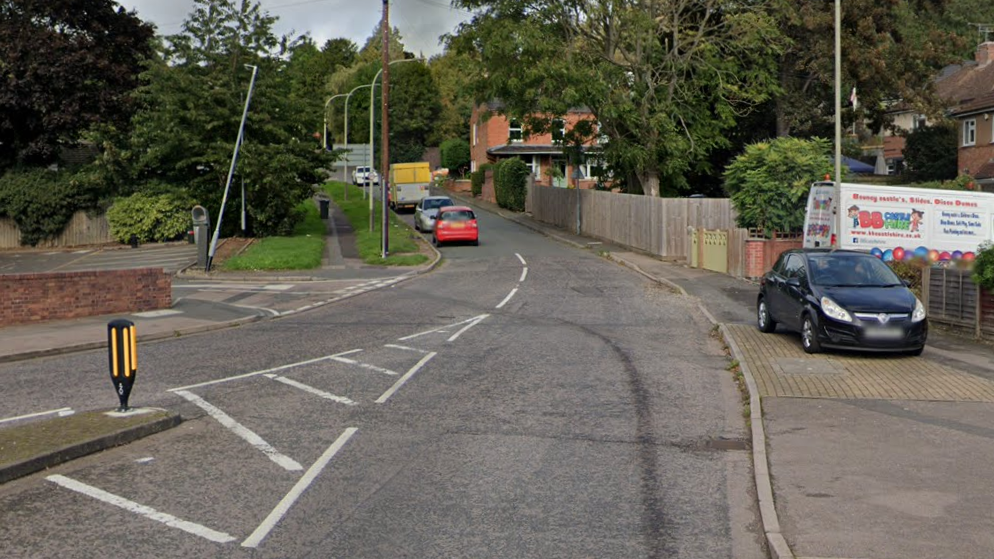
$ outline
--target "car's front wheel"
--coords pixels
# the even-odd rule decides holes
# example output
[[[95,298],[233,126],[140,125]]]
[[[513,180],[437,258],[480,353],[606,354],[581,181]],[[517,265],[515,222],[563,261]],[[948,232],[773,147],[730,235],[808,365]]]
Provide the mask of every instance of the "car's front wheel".
[[[802,346],[805,352],[811,354],[821,352],[821,346],[817,336],[816,328],[813,320],[810,314],[804,315],[801,332],[801,338]]]
[[[775,331],[777,324],[770,314],[765,298],[760,297],[757,304],[757,326],[760,331],[766,333],[771,333]]]

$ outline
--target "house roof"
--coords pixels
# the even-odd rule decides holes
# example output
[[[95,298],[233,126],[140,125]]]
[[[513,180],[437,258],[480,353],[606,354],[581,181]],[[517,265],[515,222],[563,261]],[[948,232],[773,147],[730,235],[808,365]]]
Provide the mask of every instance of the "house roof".
[[[564,152],[561,146],[546,144],[519,144],[515,143],[488,148],[487,153],[491,155],[509,156],[522,155],[559,155]],[[589,146],[585,146],[583,151],[598,151],[598,147]]]
[[[962,64],[945,69],[936,81],[936,90],[939,96],[949,103],[951,115],[961,115],[985,109],[994,108],[994,63],[988,62],[981,64],[976,61],[967,61]],[[987,48],[986,44],[981,48]]]

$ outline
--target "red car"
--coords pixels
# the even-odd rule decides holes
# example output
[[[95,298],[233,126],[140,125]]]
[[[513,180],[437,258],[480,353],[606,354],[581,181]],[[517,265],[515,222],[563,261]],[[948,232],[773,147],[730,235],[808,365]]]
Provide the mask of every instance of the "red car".
[[[464,206],[449,206],[440,208],[435,220],[432,241],[435,246],[439,246],[443,243],[455,241],[467,241],[476,246],[479,242],[479,231],[476,216],[471,208]]]

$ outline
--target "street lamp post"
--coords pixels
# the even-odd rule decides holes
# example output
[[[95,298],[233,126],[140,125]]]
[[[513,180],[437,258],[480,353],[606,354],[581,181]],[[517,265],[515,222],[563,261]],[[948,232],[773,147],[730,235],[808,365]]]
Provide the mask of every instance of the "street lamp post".
[[[325,151],[327,151],[327,140],[328,126],[327,109],[330,104],[334,99],[347,96],[347,94],[337,94],[327,99],[324,105],[323,118],[323,137],[322,146]]]
[[[370,94],[370,106],[369,110],[370,122],[369,143],[370,147],[369,152],[369,168],[371,173],[374,168],[373,154],[374,136],[374,99],[375,85],[383,71],[382,66],[378,71],[370,85],[371,89]],[[373,231],[374,221],[374,203],[371,189],[372,185],[370,181],[369,216],[369,231]],[[411,58],[391,61],[388,65],[405,62],[417,61],[420,59]],[[386,204],[385,188],[381,195],[381,203]],[[385,186],[384,182],[386,179],[380,176],[381,187]]]
[[[835,186],[835,213],[833,226],[835,233],[831,240],[832,249],[839,248],[842,233],[841,228],[841,212],[842,208],[841,191],[841,66],[841,0],[834,0],[834,47],[835,51],[834,86],[835,153],[834,162]]]
[[[348,108],[351,95],[360,89],[371,87],[373,85],[362,85],[356,87],[346,95],[344,125],[344,140],[346,147],[345,172],[345,182],[348,182],[349,152],[348,147]],[[365,197],[365,191],[363,191],[364,195]]]

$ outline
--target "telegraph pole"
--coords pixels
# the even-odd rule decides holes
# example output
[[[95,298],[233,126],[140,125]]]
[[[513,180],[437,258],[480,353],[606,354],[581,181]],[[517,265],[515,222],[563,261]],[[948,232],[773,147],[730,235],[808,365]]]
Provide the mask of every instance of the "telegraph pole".
[[[389,65],[390,61],[389,46],[389,0],[383,0],[382,31],[382,48],[383,68],[381,92],[381,112],[382,116],[381,133],[381,171],[380,175],[381,189],[382,219],[382,258],[387,258],[389,247],[388,207],[387,198],[389,190],[389,114],[388,110],[389,84]]]

